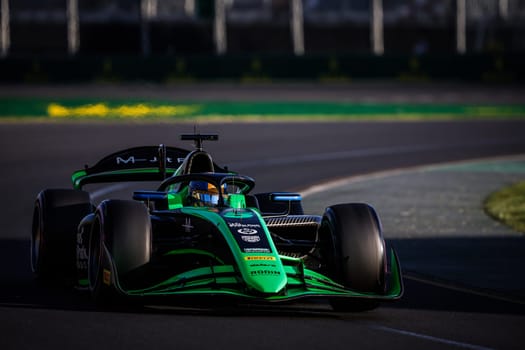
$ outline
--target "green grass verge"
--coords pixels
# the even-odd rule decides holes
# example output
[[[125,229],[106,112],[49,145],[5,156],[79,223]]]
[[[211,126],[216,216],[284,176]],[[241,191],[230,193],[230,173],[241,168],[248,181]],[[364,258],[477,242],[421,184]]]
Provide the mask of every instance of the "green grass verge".
[[[506,187],[495,192],[488,196],[484,203],[484,209],[489,215],[497,220],[502,222],[519,232],[525,233],[525,180],[508,187]]]
[[[518,118],[525,118],[525,105],[471,105],[449,104],[387,104],[318,102],[314,101],[302,102],[265,102],[185,101],[137,100],[118,99],[114,100],[84,99],[0,98],[0,119],[15,118],[15,119],[40,118],[59,120],[72,119],[152,119],[185,120],[203,119],[212,120],[307,120],[425,120],[497,118],[501,119]]]

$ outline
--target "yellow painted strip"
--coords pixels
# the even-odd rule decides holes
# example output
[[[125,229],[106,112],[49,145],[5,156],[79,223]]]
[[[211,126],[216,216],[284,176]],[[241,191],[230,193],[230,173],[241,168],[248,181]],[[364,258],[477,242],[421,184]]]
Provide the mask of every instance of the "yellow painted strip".
[[[110,117],[131,118],[160,117],[169,117],[193,114],[202,108],[197,105],[170,105],[152,106],[145,104],[141,104],[123,105],[115,107],[110,107],[104,103],[91,104],[74,107],[67,107],[57,103],[50,103],[47,108],[47,115],[53,118],[68,118],[81,117],[104,118]]]

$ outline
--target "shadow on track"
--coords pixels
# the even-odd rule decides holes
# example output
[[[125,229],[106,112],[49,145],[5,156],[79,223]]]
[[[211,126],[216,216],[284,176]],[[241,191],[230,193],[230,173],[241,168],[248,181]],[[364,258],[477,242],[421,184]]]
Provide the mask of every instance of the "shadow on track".
[[[388,240],[398,253],[405,276],[405,294],[402,300],[391,306],[400,308],[511,314],[525,314],[525,282],[522,277],[525,266],[525,237],[518,234],[516,237],[470,237],[450,238],[400,239]]]
[[[151,314],[166,314],[183,315],[249,317],[258,316],[278,317],[282,316],[298,318],[338,318],[337,314],[333,313],[328,304],[317,301],[313,303],[303,304],[259,305],[234,303],[230,301],[226,302],[222,299],[196,300],[187,299],[185,303],[179,302],[175,304],[158,306],[146,305],[147,306],[135,305],[123,306],[107,309],[98,308],[92,301],[88,293],[73,290],[64,286],[43,285],[36,280],[31,270],[30,263],[30,242],[26,240],[0,240],[0,303],[1,307],[42,309],[76,311]]]
[[[490,295],[488,290],[480,288],[472,288],[466,283],[451,283],[434,276],[413,273],[426,264],[439,264],[433,267],[445,269],[453,267],[456,262],[451,256],[453,249],[443,250],[447,246],[457,247],[455,253],[483,258],[489,264],[494,261],[493,250],[507,257],[505,270],[499,270],[495,267],[488,269],[483,266],[462,266],[464,273],[476,275],[475,278],[486,278],[488,283],[494,283],[497,288],[511,287],[513,283],[524,283],[520,280],[521,274],[515,275],[520,268],[519,264],[513,265],[513,261],[523,255],[525,247],[525,239],[493,239],[410,239],[389,241],[397,250],[406,272],[405,285],[405,294],[401,301],[390,304],[382,304],[382,308],[392,308],[504,314],[525,314],[525,299],[518,299],[524,295],[513,298],[519,302],[506,301]],[[75,291],[63,287],[43,286],[37,283],[30,269],[29,254],[29,240],[0,240],[0,306],[4,307],[65,310],[74,311],[93,311],[125,313],[139,313],[247,317],[258,316],[262,317],[337,318],[341,315],[333,312],[326,301],[320,300],[308,303],[269,305],[226,303],[213,301],[184,304],[179,303],[167,306],[135,306],[108,310],[98,309],[92,302],[88,294]],[[358,317],[373,317],[374,311],[361,314],[352,314]],[[490,282],[496,272],[498,281]],[[465,245],[470,248],[464,250],[457,248]],[[503,252],[498,250],[505,247],[512,247]],[[449,263],[440,266],[445,260]],[[516,292],[524,293],[522,289]],[[461,267],[455,266],[456,270]],[[443,252],[448,251],[448,255]]]

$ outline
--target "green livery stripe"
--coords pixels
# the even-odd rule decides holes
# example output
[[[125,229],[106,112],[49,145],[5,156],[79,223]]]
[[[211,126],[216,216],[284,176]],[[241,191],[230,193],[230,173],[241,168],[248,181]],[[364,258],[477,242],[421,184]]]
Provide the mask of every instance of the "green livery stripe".
[[[403,287],[402,274],[397,254],[392,248],[391,250],[391,271],[389,285],[389,289],[386,294],[386,297],[389,298],[396,299],[401,297],[403,293]]]
[[[390,120],[451,119],[508,118],[525,118],[525,104],[500,105],[496,104],[475,105],[465,104],[438,104],[370,103],[302,102],[296,101],[286,102],[254,101],[248,102],[202,101],[135,100],[119,99],[110,100],[88,99],[0,98],[0,118],[30,118],[35,117],[55,120],[76,119],[162,119],[183,120],[199,118],[209,119],[258,120],[270,120],[277,119],[298,120],[333,119],[337,120],[386,119]]]
[[[232,265],[222,265],[198,268],[172,277],[163,282],[148,288],[126,291],[128,295],[152,296],[169,295],[227,295],[241,297],[247,299],[264,299],[268,301],[282,301],[308,297],[339,297],[362,298],[384,300],[394,300],[399,298],[403,292],[402,278],[398,258],[392,249],[391,254],[391,275],[389,283],[389,289],[386,294],[378,294],[353,291],[347,289],[323,275],[309,269],[302,269],[297,266],[284,265],[287,277],[287,286],[285,294],[270,295],[265,297],[252,295],[245,292],[245,286],[239,279],[238,273]]]
[[[81,170],[74,172],[72,175],[72,182],[75,188],[77,188],[80,181],[87,175],[86,171],[82,170]]]
[[[81,188],[82,184],[86,183],[93,183],[97,179],[106,179],[103,182],[117,181],[115,179],[129,181],[126,176],[130,175],[149,174],[161,174],[159,168],[135,168],[131,169],[117,170],[90,174],[88,175],[85,170],[80,170],[73,173],[71,179],[72,179],[73,187],[77,189]],[[166,175],[172,175],[176,169],[172,168],[166,168]],[[115,180],[110,180],[110,178],[114,178]]]
[[[78,286],[83,287],[88,287],[89,285],[89,280],[87,279],[79,279],[78,282]]]
[[[144,294],[165,294],[177,290],[192,289],[197,287],[204,288],[209,288],[210,284],[218,284],[222,283],[233,284],[237,284],[236,273],[232,265],[218,265],[211,267],[204,267],[188,271],[172,277],[156,285],[144,289],[132,290],[126,292],[131,295]]]
[[[189,254],[204,255],[210,257],[219,263],[223,265],[225,264],[222,260],[213,254],[207,251],[198,249],[181,249],[177,250],[174,250],[164,254],[165,256],[174,255],[184,255]]]

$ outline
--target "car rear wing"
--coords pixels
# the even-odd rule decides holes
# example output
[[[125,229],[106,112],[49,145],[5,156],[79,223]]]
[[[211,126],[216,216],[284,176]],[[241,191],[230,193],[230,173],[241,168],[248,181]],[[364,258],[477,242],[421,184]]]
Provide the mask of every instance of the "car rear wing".
[[[159,146],[145,146],[126,149],[109,155],[104,158],[91,167],[86,165],[84,169],[76,171],[72,174],[72,181],[74,189],[81,189],[85,184],[136,181],[161,181],[174,174],[190,151],[179,148],[161,145]],[[214,164],[216,169],[223,169]]]

